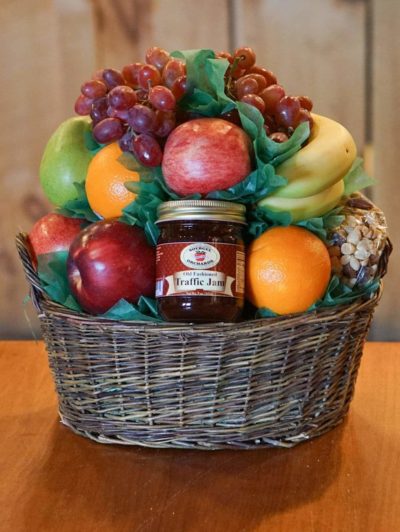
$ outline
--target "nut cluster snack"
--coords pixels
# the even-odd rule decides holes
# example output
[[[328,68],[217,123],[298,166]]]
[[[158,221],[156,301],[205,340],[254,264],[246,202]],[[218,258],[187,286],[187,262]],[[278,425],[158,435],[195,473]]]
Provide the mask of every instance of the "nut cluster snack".
[[[333,273],[339,276],[342,282],[351,287],[365,284],[378,276],[378,266],[387,241],[387,226],[385,217],[382,211],[362,195],[357,193],[345,199],[342,213],[345,217],[342,223],[328,233],[329,250]]]

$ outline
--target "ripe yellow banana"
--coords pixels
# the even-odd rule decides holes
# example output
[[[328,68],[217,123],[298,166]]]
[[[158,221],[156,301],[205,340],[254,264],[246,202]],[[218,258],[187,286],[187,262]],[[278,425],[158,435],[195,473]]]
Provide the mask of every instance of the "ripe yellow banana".
[[[346,128],[337,122],[321,115],[313,114],[314,123],[308,144],[289,159],[276,168],[276,173],[287,178],[289,182],[275,192],[274,196],[285,198],[303,198],[317,194],[332,186],[343,178],[350,168],[356,157],[357,152],[354,140]]]
[[[292,216],[292,221],[296,222],[310,218],[320,216],[328,212],[338,204],[344,192],[344,181],[340,180],[332,186],[323,191],[311,196],[300,198],[283,198],[272,195],[261,200],[257,205],[276,212],[290,212]]]

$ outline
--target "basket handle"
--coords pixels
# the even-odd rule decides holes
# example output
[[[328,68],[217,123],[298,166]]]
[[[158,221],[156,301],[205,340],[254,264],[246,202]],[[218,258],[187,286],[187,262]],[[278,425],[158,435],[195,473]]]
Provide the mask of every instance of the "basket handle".
[[[31,246],[26,233],[18,233],[16,237],[16,245],[19,256],[20,257],[26,278],[31,287],[30,294],[35,308],[40,312],[42,311],[40,302],[45,295],[44,291],[37,273],[37,271],[33,264]]]

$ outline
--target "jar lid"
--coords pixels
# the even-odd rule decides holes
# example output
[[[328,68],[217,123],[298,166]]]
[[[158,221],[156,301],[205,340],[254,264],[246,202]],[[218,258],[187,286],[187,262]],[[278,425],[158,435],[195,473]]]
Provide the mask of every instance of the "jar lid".
[[[185,220],[222,221],[246,224],[245,214],[246,210],[245,205],[225,201],[209,200],[178,200],[176,201],[170,201],[162,203],[158,208],[158,219],[157,223],[166,221]]]

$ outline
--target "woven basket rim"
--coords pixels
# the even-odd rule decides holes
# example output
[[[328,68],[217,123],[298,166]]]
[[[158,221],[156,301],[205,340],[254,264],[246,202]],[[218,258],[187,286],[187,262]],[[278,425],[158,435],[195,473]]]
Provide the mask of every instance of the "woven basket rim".
[[[81,322],[83,326],[86,322],[92,324],[96,322],[100,324],[118,324],[122,326],[143,327],[150,329],[156,329],[166,331],[170,330],[177,332],[191,330],[199,332],[212,328],[216,328],[220,331],[234,329],[245,329],[250,326],[252,328],[257,327],[261,327],[267,324],[271,327],[275,325],[277,327],[284,323],[288,326],[297,324],[300,320],[309,323],[313,322],[320,323],[329,319],[334,315],[335,317],[344,316],[363,309],[375,303],[380,296],[381,286],[371,299],[366,300],[360,299],[353,303],[333,306],[329,308],[324,308],[306,312],[282,316],[245,320],[233,323],[228,322],[193,323],[171,322],[160,322],[136,320],[117,320],[76,312],[52,301],[48,298],[43,298],[42,307],[44,313],[50,313],[55,317],[72,319]]]
[[[69,319],[82,324],[87,324],[111,325],[136,328],[178,332],[194,331],[199,332],[215,329],[219,332],[234,329],[240,330],[268,325],[268,327],[279,327],[283,322],[287,326],[294,325],[300,322],[319,323],[328,320],[334,315],[335,317],[344,316],[372,305],[380,298],[382,290],[382,280],[379,289],[370,299],[361,298],[352,303],[320,308],[311,311],[291,314],[280,316],[239,321],[234,323],[228,322],[193,323],[144,321],[140,320],[117,320],[78,312],[67,308],[62,305],[51,300],[42,289],[38,295],[41,311],[45,314],[50,314],[56,317]],[[33,288],[32,276],[36,282],[36,286],[41,284],[32,262],[27,243],[28,235],[22,232],[17,234],[16,241],[28,282]],[[29,265],[29,271],[26,270]]]

